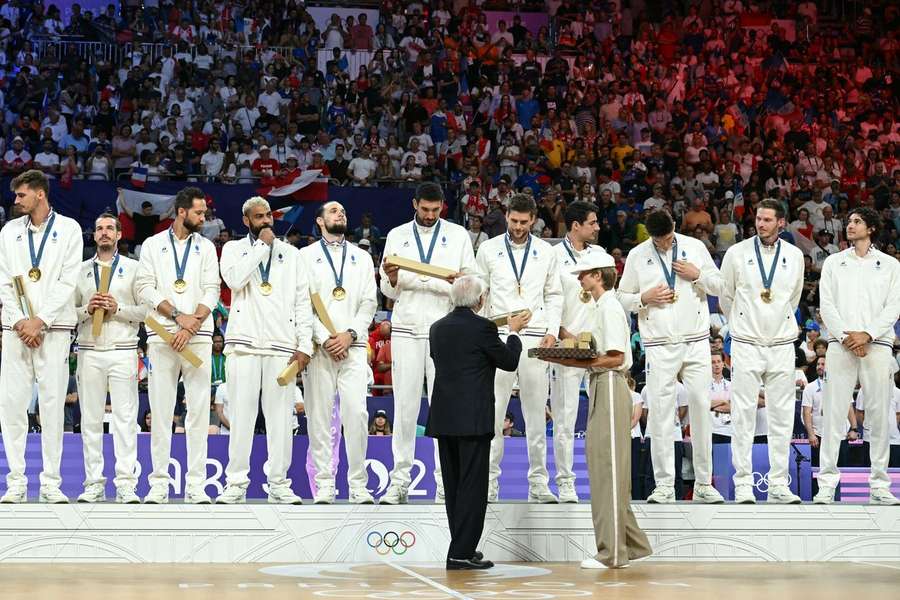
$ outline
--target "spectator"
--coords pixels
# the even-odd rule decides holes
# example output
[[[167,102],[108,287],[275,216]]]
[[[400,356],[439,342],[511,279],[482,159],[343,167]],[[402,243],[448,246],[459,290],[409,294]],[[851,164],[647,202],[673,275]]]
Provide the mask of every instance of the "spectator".
[[[368,434],[378,436],[392,436],[392,431],[391,424],[387,417],[386,411],[382,410],[378,410],[370,423]]]

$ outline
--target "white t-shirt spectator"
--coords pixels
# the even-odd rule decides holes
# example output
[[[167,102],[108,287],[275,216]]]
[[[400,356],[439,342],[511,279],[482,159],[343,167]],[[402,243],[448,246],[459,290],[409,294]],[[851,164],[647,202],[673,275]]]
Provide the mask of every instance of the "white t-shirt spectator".
[[[263,91],[259,96],[257,105],[266,107],[269,115],[274,115],[276,116],[280,114],[280,107],[283,101],[282,97],[277,91],[270,93]]]
[[[225,418],[230,422],[231,421],[230,406],[226,384],[222,383],[217,387],[215,399],[214,403],[217,405],[222,405]],[[223,425],[220,425],[220,434],[229,434],[229,429]]]
[[[211,150],[203,154],[201,158],[200,164],[206,174],[212,176],[218,176],[222,169],[224,162],[225,154],[221,150],[218,152],[214,152]]]
[[[377,166],[374,160],[370,158],[365,158],[360,156],[352,159],[348,165],[348,172],[354,180],[363,179],[371,179],[375,172]]]
[[[643,406],[643,402],[641,394],[634,391],[631,392],[633,407],[639,405]],[[634,425],[631,431],[631,435],[632,439],[636,439],[641,438],[641,430],[640,421]]]
[[[205,221],[203,227],[202,225],[201,233],[204,237],[212,241],[218,238],[219,234],[227,228],[221,218],[214,218]]]
[[[730,413],[720,412],[713,411],[711,416],[712,424],[712,433],[729,437],[733,437],[733,427]],[[711,383],[710,394],[711,405],[724,400],[731,402],[731,382],[724,378],[718,382],[714,381]]]
[[[890,445],[900,445],[900,429],[897,424],[897,414],[900,413],[900,388],[894,387],[892,398],[887,416],[890,424],[890,432],[889,437]],[[865,411],[865,400],[864,391],[861,387],[856,398],[856,409],[860,411]],[[868,419],[864,419],[864,438],[870,437],[871,423]]]
[[[43,152],[43,151],[35,156],[34,161],[35,166],[46,167],[54,167],[54,170],[58,170],[60,163],[60,157],[54,152]],[[54,174],[46,173],[48,177],[53,178]]]

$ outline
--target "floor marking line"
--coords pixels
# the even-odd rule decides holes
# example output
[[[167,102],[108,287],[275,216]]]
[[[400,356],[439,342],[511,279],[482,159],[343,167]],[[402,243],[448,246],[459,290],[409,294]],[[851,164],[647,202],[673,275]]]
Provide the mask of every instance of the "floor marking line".
[[[865,561],[850,561],[856,564],[861,564],[865,565],[885,568],[895,570],[900,570],[900,566],[887,565],[876,563],[869,562]]]
[[[412,570],[389,561],[385,561],[387,565],[420,581],[440,591],[441,591],[461,600],[473,600],[472,598],[454,590]]]

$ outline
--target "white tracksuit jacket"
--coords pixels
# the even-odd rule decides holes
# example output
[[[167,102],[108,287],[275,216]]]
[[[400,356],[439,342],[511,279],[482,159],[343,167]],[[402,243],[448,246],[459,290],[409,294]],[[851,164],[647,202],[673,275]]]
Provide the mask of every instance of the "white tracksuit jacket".
[[[75,297],[76,310],[79,322],[77,339],[79,350],[109,351],[114,350],[136,350],[138,346],[138,330],[147,313],[147,308],[136,295],[134,284],[139,262],[120,255],[116,270],[111,275],[109,293],[114,296],[118,305],[118,310],[113,314],[106,317],[99,337],[95,338],[92,333],[93,316],[87,312],[88,304],[97,291],[97,286],[93,267],[96,257],[81,263],[76,286]],[[98,277],[101,270],[98,264]]]

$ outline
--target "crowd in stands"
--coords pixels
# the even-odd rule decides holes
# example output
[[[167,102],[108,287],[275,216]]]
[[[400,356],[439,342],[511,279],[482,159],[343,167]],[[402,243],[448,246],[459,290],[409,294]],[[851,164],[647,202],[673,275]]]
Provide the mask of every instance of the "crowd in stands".
[[[844,228],[849,209],[863,204],[878,209],[884,222],[876,243],[894,257],[900,252],[900,186],[898,101],[900,8],[894,2],[811,2],[712,0],[657,3],[634,0],[384,0],[376,13],[334,15],[320,24],[298,0],[124,1],[95,16],[79,9],[63,17],[53,4],[8,0],[0,5],[0,103],[4,112],[0,170],[8,176],[34,166],[62,179],[118,179],[141,167],[154,179],[219,181],[225,183],[290,181],[304,170],[319,169],[337,185],[394,186],[429,180],[441,182],[457,206],[449,215],[468,227],[474,246],[506,231],[505,208],[513,192],[533,194],[540,208],[534,235],[557,239],[565,233],[563,214],[567,202],[584,199],[597,205],[601,223],[598,242],[623,266],[628,250],[647,238],[644,213],[661,207],[672,211],[680,232],[703,240],[716,259],[740,239],[753,235],[755,208],[764,197],[782,201],[790,216],[783,237],[803,249],[807,257],[806,286],[798,315],[805,337],[798,341],[798,370],[813,365],[825,333],[817,309],[817,277],[826,256],[845,247]],[[375,381],[390,384],[390,323],[373,325],[372,362]],[[352,235],[377,257],[383,237],[375,206]],[[65,51],[61,40],[99,41],[121,46],[116,59]],[[524,11],[511,19],[488,23],[490,10]],[[540,27],[521,17],[529,10],[547,16]],[[716,314],[714,330],[727,339],[727,322]],[[305,245],[308,232],[294,232],[291,242]],[[231,232],[209,231],[221,245]]]

